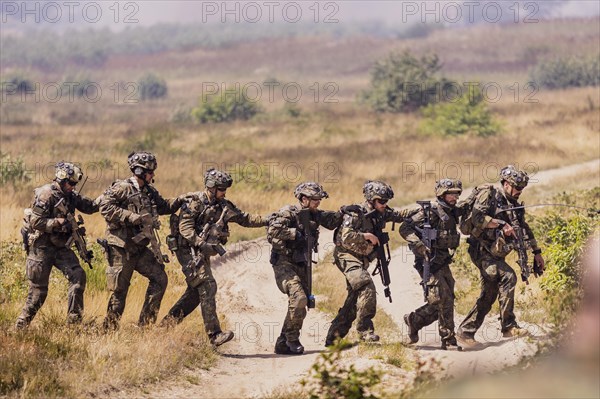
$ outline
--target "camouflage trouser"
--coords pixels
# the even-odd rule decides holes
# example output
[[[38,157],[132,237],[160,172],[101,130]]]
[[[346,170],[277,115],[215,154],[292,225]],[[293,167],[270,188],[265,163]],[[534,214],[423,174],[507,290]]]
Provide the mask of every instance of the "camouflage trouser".
[[[116,328],[125,308],[126,299],[133,273],[135,270],[150,281],[145,296],[145,300],[139,318],[138,324],[142,326],[156,321],[157,316],[163,296],[166,290],[168,279],[164,269],[164,265],[158,262],[149,248],[145,247],[139,247],[134,250],[127,250],[111,245],[107,270],[107,289],[112,292],[108,305],[107,314],[103,325],[108,328]]]
[[[168,322],[172,320],[179,323],[196,308],[200,306],[202,316],[206,333],[210,336],[222,331],[217,314],[216,303],[217,284],[212,274],[209,257],[205,257],[205,259],[197,270],[198,277],[190,284],[189,282],[185,292],[169,311],[163,322]],[[176,253],[178,260],[182,267],[188,264],[192,259],[190,249],[179,249]]]
[[[440,269],[430,276],[428,283],[429,290],[426,304],[420,307],[410,314],[411,323],[418,331],[438,320],[440,337],[445,340],[451,339],[455,335],[454,312],[454,287],[455,281],[452,275],[449,265],[445,265]]]
[[[281,334],[285,336],[287,341],[295,341],[299,339],[301,329],[307,313],[307,304],[306,285],[304,275],[304,268],[295,264],[288,258],[284,256],[278,256],[273,268],[275,276],[276,283],[280,291],[288,296],[288,309],[284,321]]]
[[[336,266],[343,272],[346,279],[347,287],[347,296],[343,306],[339,310],[329,329],[327,336],[327,341],[332,341],[337,337],[345,337],[348,333],[354,320],[358,318],[356,329],[360,335],[375,331],[372,320],[376,313],[376,289],[373,281],[368,271],[369,262],[366,258],[360,259],[350,254],[343,252],[338,252],[336,248],[334,252],[334,258]]]
[[[29,289],[26,303],[17,321],[17,326],[22,327],[28,325],[46,300],[50,274],[53,266],[57,267],[67,278],[69,282],[68,295],[68,313],[67,318],[68,322],[77,322],[81,320],[84,306],[83,300],[86,283],[86,273],[81,267],[75,254],[70,248],[44,247],[37,247],[33,246],[26,261],[26,270],[29,283]]]
[[[500,315],[502,330],[503,332],[516,325],[516,319],[514,313],[514,299],[517,277],[513,269],[501,258],[495,257],[483,249],[471,244],[469,248],[469,253],[474,264],[479,268],[481,276],[480,280],[481,286],[481,293],[476,303],[459,327],[464,334],[473,335],[481,326],[486,316],[489,312],[497,297],[498,298],[500,307]]]

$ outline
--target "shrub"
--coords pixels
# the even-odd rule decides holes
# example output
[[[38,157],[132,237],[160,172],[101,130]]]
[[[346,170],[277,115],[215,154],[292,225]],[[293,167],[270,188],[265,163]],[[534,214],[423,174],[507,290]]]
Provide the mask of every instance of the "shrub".
[[[9,183],[15,186],[30,180],[30,176],[27,171],[26,166],[22,158],[20,157],[13,159],[10,154],[0,153],[0,186],[3,186]]]
[[[425,132],[453,136],[468,134],[479,136],[488,136],[493,135],[500,131],[500,124],[494,120],[490,111],[484,102],[480,93],[474,90],[470,90],[467,94],[463,93],[456,101],[436,104],[431,104],[424,108],[422,112],[425,118],[421,125],[421,129]]]
[[[166,81],[160,77],[156,75],[150,73],[143,76],[138,80],[137,85],[138,83],[139,96],[142,101],[156,99],[166,97],[168,91]]]
[[[402,54],[392,53],[385,60],[377,61],[371,72],[371,89],[362,93],[361,100],[372,107],[376,112],[406,112],[430,104],[440,97],[440,93],[448,87],[450,82],[443,78],[439,79],[434,76],[441,68],[437,55],[425,56],[418,59],[406,51]]]
[[[349,399],[376,398],[370,390],[381,381],[382,373],[372,367],[362,371],[357,371],[353,364],[346,368],[340,364],[341,352],[349,344],[340,339],[330,352],[321,353],[317,360],[311,369],[311,373],[308,380],[304,380],[300,383],[308,388],[311,399],[330,399],[345,398]]]
[[[543,237],[540,243],[544,251],[546,270],[542,277],[540,285],[544,292],[545,306],[556,331],[561,331],[567,322],[574,314],[582,294],[580,283],[583,271],[580,257],[590,234],[600,228],[600,219],[598,215],[570,208],[555,208],[544,215],[535,219],[532,225],[537,237]],[[568,194],[564,193],[554,198],[551,202],[597,208],[600,195],[600,186],[590,190]]]
[[[9,75],[2,79],[2,92],[5,92],[9,95],[28,92],[33,92],[35,89],[35,85],[33,81],[27,77],[24,73],[20,72],[16,72]]]
[[[248,99],[246,95],[240,90],[228,91],[219,95],[204,99],[200,99],[198,106],[192,109],[192,117],[200,123],[215,123],[228,122],[236,120],[246,120],[263,111],[258,104]]]
[[[575,87],[596,86],[600,85],[600,63],[598,55],[589,57],[579,57],[561,58],[542,61],[531,71],[530,78],[541,87],[551,89],[561,89],[571,87]]]

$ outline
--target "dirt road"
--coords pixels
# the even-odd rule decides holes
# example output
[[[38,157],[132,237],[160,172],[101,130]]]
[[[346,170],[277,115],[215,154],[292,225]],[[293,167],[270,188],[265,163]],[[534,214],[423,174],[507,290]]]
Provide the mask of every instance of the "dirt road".
[[[227,327],[235,332],[235,340],[217,349],[222,355],[215,367],[208,370],[190,371],[199,380],[197,384],[178,381],[165,382],[151,389],[153,397],[184,397],[205,398],[260,397],[281,386],[294,385],[305,376],[318,355],[324,349],[323,345],[330,318],[317,310],[310,310],[303,329],[301,340],[307,350],[303,356],[280,356],[273,353],[274,343],[279,333],[286,309],[287,298],[276,287],[271,266],[269,262],[270,247],[264,238],[248,242],[235,244],[229,248],[229,254],[214,264],[214,271],[219,287],[217,300],[219,312],[225,314]],[[533,354],[536,348],[535,340],[544,338],[544,330],[534,325],[524,325],[530,332],[533,338],[508,339],[502,338],[499,332],[499,323],[491,314],[476,337],[483,345],[477,350],[460,352],[439,350],[440,343],[436,323],[423,330],[419,342],[414,348],[422,358],[432,358],[437,359],[447,375],[478,372],[492,372],[517,363],[522,357]],[[422,291],[418,283],[418,276],[412,267],[413,255],[403,246],[394,251],[391,272],[394,303],[389,304],[381,294],[378,306],[392,316],[403,332],[401,339],[406,340],[406,328],[402,321],[402,316],[423,304]],[[585,170],[599,170],[600,160],[583,164],[539,173],[536,177],[542,182],[550,182],[554,177],[575,176]],[[321,248],[332,248],[330,231],[321,231]],[[349,350],[347,356],[355,356],[359,361],[357,351]],[[457,325],[463,319],[457,314],[456,319]]]

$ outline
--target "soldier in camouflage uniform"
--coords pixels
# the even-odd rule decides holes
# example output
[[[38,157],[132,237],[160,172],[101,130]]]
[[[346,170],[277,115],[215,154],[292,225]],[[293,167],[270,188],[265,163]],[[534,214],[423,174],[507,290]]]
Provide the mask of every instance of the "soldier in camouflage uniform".
[[[234,182],[229,174],[211,168],[205,175],[205,191],[191,194],[182,205],[179,217],[173,214],[171,222],[172,230],[170,240],[176,244],[171,247],[175,252],[186,278],[187,288],[182,296],[169,311],[168,315],[162,321],[162,326],[180,322],[200,304],[205,330],[214,346],[219,346],[231,340],[234,336],[233,332],[228,330],[222,331],[218,319],[215,299],[217,291],[217,284],[212,274],[209,258],[225,251],[221,247],[226,244],[229,234],[228,223],[233,222],[245,227],[266,227],[266,220],[259,215],[250,215],[241,211],[231,202],[225,198],[226,191]]]
[[[165,200],[152,185],[154,173],[157,167],[157,160],[153,154],[146,152],[132,152],[128,157],[128,164],[133,174],[129,179],[115,181],[104,193],[100,202],[100,210],[107,223],[106,239],[108,244],[106,254],[108,260],[107,275],[107,288],[112,291],[104,323],[104,329],[116,329],[123,313],[132,275],[135,270],[148,279],[149,283],[138,323],[141,327],[155,321],[168,283],[163,262],[148,246],[151,241],[147,238],[137,239],[142,231],[145,215],[151,215],[154,229],[159,227],[158,215],[171,214],[179,209],[182,199],[178,198]]]
[[[476,303],[459,327],[458,338],[468,345],[477,344],[473,337],[498,297],[500,308],[501,329],[504,337],[524,335],[526,331],[517,324],[514,312],[514,299],[517,277],[514,270],[506,263],[505,258],[511,250],[506,251],[506,246],[502,245],[504,238],[513,236],[514,231],[506,212],[497,213],[501,210],[521,205],[518,200],[529,179],[526,172],[517,170],[514,166],[510,165],[501,170],[500,177],[501,187],[487,186],[478,193],[471,214],[473,230],[469,239],[469,254],[473,262],[479,269],[481,276],[481,293]],[[516,211],[517,217],[527,236],[537,263],[543,272],[544,266],[544,261],[532,231],[526,222],[524,208]]]
[[[394,194],[392,187],[382,181],[367,181],[363,187],[363,193],[366,199],[364,203],[342,207],[343,217],[342,225],[336,231],[334,235],[335,244],[334,255],[334,262],[346,279],[348,293],[344,304],[333,321],[328,332],[325,345],[329,346],[333,344],[335,339],[345,337],[349,331],[354,320],[358,318],[356,327],[361,339],[366,342],[376,342],[380,339],[378,335],[374,333],[374,326],[372,320],[376,313],[376,289],[368,268],[370,264],[377,256],[375,248],[379,243],[378,239],[373,233],[376,228],[383,228],[387,222],[401,223],[407,215],[407,211],[396,210],[388,206],[387,202],[393,198]]]
[[[437,232],[437,236],[430,251],[421,240],[418,229],[423,228],[425,213],[422,207],[401,225],[400,234],[409,243],[409,247],[415,255],[415,267],[422,278],[423,272],[423,263],[426,256],[430,258],[430,277],[427,283],[428,287],[427,303],[409,314],[404,315],[404,320],[409,328],[410,343],[415,343],[419,340],[418,331],[438,320],[439,324],[439,332],[442,342],[442,348],[447,349],[450,345],[460,349],[457,343],[454,330],[454,280],[450,268],[455,250],[459,245],[460,237],[457,229],[462,209],[455,207],[462,190],[462,184],[460,180],[452,179],[442,179],[436,183],[435,190],[437,201],[431,204],[430,224]]]
[[[91,199],[81,195],[74,190],[83,175],[81,169],[72,163],[64,162],[59,162],[56,166],[55,178],[53,183],[37,188],[30,213],[26,210],[26,217],[24,229],[24,243],[28,253],[26,264],[26,270],[29,281],[29,290],[26,303],[16,322],[16,328],[21,329],[27,327],[43,304],[47,296],[49,279],[52,267],[56,266],[67,278],[69,282],[68,295],[68,309],[67,322],[76,323],[81,321],[84,306],[83,299],[86,282],[86,275],[79,262],[78,258],[69,246],[72,230],[78,227],[71,225],[64,214],[58,210],[56,206],[62,200],[69,212],[74,213],[76,209],[87,214],[98,212],[98,205]]]
[[[341,213],[337,212],[319,210],[320,201],[329,196],[318,183],[312,182],[298,184],[295,190],[294,194],[301,204],[286,206],[269,217],[269,223],[267,231],[269,241],[272,245],[271,260],[275,276],[276,283],[281,292],[288,296],[288,309],[280,335],[276,341],[275,354],[302,354],[305,350],[299,339],[301,329],[307,313],[308,298],[307,293],[306,268],[311,259],[306,259],[307,238],[304,229],[299,220],[299,213],[303,210],[310,210],[310,225],[309,230],[312,237],[316,237],[315,241],[315,249],[318,244],[318,230],[321,225],[330,230],[337,228],[341,222]]]

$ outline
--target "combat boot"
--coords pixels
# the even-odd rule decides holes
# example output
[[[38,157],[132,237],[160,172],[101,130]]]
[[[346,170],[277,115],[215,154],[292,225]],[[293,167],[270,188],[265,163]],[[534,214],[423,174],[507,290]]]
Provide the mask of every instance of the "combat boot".
[[[296,340],[292,341],[286,341],[286,344],[291,354],[301,354],[304,352],[304,348],[302,344],[301,344],[299,340]]]
[[[376,334],[373,332],[368,332],[361,334],[361,336],[360,337],[361,341],[369,343],[378,342],[380,339],[380,337]]]
[[[419,338],[418,333],[418,329],[416,329],[412,321],[411,317],[412,313],[410,314],[405,314],[403,317],[405,323],[408,327],[409,328],[408,333],[410,344],[414,344],[414,343],[418,342]]]
[[[527,336],[530,334],[529,333],[526,329],[522,328],[518,325],[513,325],[515,326],[510,327],[502,332],[504,338],[517,337],[522,337]]]
[[[16,320],[15,326],[14,327],[16,331],[21,331],[27,329],[27,328],[29,325],[28,321],[24,318],[20,317]]]
[[[277,338],[274,351],[277,354],[290,354],[292,353],[289,348],[286,344],[286,338],[284,334],[282,334]]]
[[[476,347],[480,344],[475,339],[473,334],[467,333],[459,329],[458,334],[457,332],[456,338],[462,345],[460,346],[470,348]]]
[[[455,336],[451,336],[453,337],[446,338],[442,338],[442,340],[441,349],[446,350],[451,349],[455,349],[458,351],[462,351],[462,347],[459,345]]]
[[[234,337],[234,333],[232,331],[226,330],[224,331],[218,332],[213,334],[210,338],[210,340],[211,344],[217,347],[222,345],[225,343],[230,341]]]

